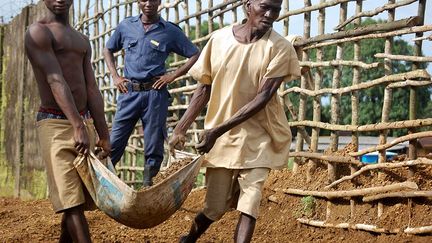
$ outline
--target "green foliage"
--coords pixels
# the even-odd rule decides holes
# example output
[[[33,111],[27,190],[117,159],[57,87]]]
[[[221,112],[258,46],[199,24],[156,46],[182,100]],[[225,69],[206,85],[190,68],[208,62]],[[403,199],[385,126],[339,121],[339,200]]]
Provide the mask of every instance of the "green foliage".
[[[298,218],[306,216],[307,217],[313,217],[315,213],[316,207],[316,199],[312,196],[307,196],[302,198],[299,205],[293,211],[293,217]]]
[[[362,125],[381,122],[384,91],[384,85],[366,89],[359,92],[359,124]],[[410,88],[400,88],[398,89],[393,89],[393,96],[391,110],[389,117],[390,121],[409,120],[408,108]],[[382,60],[373,56],[377,53],[384,53],[385,39],[366,39],[360,41],[361,61],[366,63],[383,62]],[[432,88],[417,88],[417,118],[423,118],[430,117],[432,110],[431,98]],[[341,97],[340,108],[341,119],[339,124],[351,124],[351,97],[349,93]],[[413,55],[414,51],[412,45],[402,39],[394,39],[392,47],[392,53],[399,55]],[[369,81],[375,79],[385,76],[385,71],[383,66],[367,70],[361,69],[361,82]],[[349,67],[341,67],[341,87],[352,86],[353,69]],[[399,73],[407,72],[412,70],[412,62],[392,61],[392,73]],[[322,103],[322,110],[321,121],[326,122],[330,122],[330,97],[327,96]],[[330,88],[332,83],[334,68],[323,68],[323,79],[322,88],[326,87]],[[353,60],[354,56],[354,43],[347,43],[342,47],[344,48],[343,57],[344,60]],[[324,61],[334,60],[336,56],[336,46],[327,46],[323,48],[324,57]],[[312,100],[308,100],[307,119],[312,120]],[[368,25],[384,22],[380,20],[366,19],[361,25]],[[394,130],[388,135],[393,136],[399,136],[407,132],[403,130]],[[312,50],[310,53],[311,60],[316,61],[316,50]],[[362,135],[377,135],[377,133],[370,132]],[[427,68],[427,65],[423,64],[420,68]],[[348,29],[353,28],[353,25],[348,25]],[[315,75],[315,69],[311,75]],[[292,98],[293,104],[295,98]],[[325,133],[329,131],[321,131]]]

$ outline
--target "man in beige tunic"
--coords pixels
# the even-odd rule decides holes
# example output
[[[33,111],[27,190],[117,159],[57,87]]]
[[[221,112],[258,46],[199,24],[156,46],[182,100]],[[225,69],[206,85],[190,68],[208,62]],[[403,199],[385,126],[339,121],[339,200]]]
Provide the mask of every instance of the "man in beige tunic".
[[[235,242],[251,242],[260,204],[262,187],[271,169],[277,169],[286,165],[291,141],[291,133],[284,110],[276,93],[281,84],[301,75],[295,50],[290,43],[271,28],[273,23],[279,16],[282,0],[250,0],[245,3],[248,19],[241,24],[224,28],[215,32],[203,50],[198,60],[189,72],[200,84],[194,94],[190,105],[173,132],[170,145],[177,148],[182,148],[185,140],[185,132],[208,102],[205,124],[205,130],[197,147],[199,153],[206,153],[205,158],[207,190],[204,209],[195,219],[188,235],[181,237],[180,242],[195,242],[214,221],[219,220],[232,205],[241,213],[234,237]]]

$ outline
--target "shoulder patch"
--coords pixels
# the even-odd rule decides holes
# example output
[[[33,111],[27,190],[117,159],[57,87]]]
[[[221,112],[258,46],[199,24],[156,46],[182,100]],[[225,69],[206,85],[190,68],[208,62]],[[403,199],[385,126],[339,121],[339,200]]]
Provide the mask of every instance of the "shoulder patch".
[[[167,21],[167,22],[176,27],[183,31],[182,28],[178,25],[170,21]]]

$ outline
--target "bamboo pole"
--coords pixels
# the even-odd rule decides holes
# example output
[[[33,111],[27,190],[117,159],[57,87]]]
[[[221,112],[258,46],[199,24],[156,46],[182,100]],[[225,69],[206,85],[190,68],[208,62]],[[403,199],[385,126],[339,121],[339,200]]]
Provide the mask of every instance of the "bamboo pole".
[[[311,196],[330,199],[341,198],[345,198],[358,197],[373,194],[375,194],[392,191],[399,191],[405,189],[409,189],[416,190],[419,188],[415,182],[407,181],[406,182],[396,183],[388,185],[358,189],[337,191],[310,191],[298,189],[283,189],[282,191],[287,194],[303,196]]]
[[[354,20],[358,19],[362,17],[372,17],[382,12],[389,10],[393,10],[399,7],[411,4],[412,3],[418,1],[416,0],[405,0],[403,1],[398,1],[397,3],[391,2],[388,3],[371,11],[366,11],[358,13],[356,13],[356,15],[351,17],[343,23],[335,27],[335,30],[340,30],[348,24],[352,22]]]
[[[345,181],[350,180],[362,174],[363,173],[371,170],[382,169],[384,168],[389,169],[397,168],[406,167],[418,165],[432,165],[432,160],[424,158],[418,158],[420,159],[394,163],[384,163],[368,165],[363,167],[359,170],[351,175],[347,176],[345,176],[339,179],[324,187],[324,189],[329,189]]]

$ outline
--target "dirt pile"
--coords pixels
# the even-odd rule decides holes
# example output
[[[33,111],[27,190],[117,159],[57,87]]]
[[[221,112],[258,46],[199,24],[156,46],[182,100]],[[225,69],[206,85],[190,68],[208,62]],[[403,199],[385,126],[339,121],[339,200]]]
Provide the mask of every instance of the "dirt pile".
[[[264,189],[260,216],[255,231],[253,242],[397,242],[431,242],[432,236],[413,236],[404,234],[390,235],[376,235],[366,232],[351,230],[318,228],[302,225],[295,220],[299,217],[308,217],[320,220],[325,220],[325,202],[316,198],[312,204],[303,197],[288,196],[278,189],[290,188],[303,188],[306,184],[304,175],[294,175],[288,170],[272,171]],[[168,220],[152,229],[140,230],[131,229],[114,221],[99,211],[86,212],[93,240],[97,242],[176,242],[179,236],[187,232],[193,218],[202,207],[205,189],[192,192],[182,207]],[[0,234],[3,242],[54,242],[58,241],[61,216],[53,213],[50,203],[46,200],[34,201],[24,201],[2,198],[0,202]],[[213,224],[199,242],[232,242],[232,238],[238,218],[238,213],[230,210],[220,221]],[[390,201],[386,203],[383,217],[387,223],[397,227],[397,220],[408,221],[406,203]],[[423,225],[432,224],[430,208],[425,201],[413,200],[412,220],[411,225]],[[364,223],[376,223],[376,208],[358,203],[355,214],[357,218],[353,220]],[[345,205],[339,205],[332,208],[332,220],[339,222],[349,219],[349,201],[345,200]],[[325,178],[326,172],[324,168],[318,167],[314,176]],[[322,188],[325,184],[316,183],[315,187]],[[429,177],[424,178],[419,173],[419,178],[428,181]],[[432,175],[427,172],[428,177]]]

